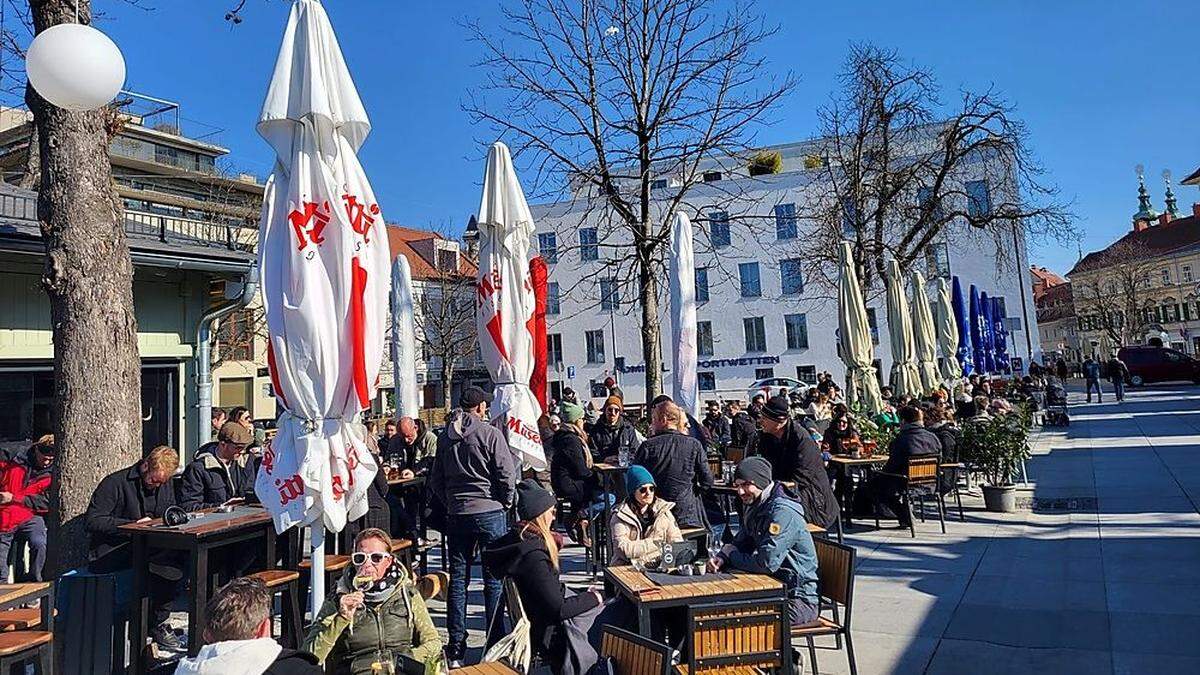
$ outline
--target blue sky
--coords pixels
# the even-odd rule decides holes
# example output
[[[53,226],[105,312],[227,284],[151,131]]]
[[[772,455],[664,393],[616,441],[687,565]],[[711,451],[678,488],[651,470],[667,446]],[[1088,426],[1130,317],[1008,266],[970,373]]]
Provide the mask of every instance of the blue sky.
[[[1125,231],[1136,208],[1135,164],[1144,163],[1157,210],[1163,209],[1162,169],[1171,169],[1177,181],[1200,165],[1200,49],[1196,49],[1200,2],[1030,0],[896,2],[761,0],[758,9],[781,29],[767,46],[772,69],[797,74],[801,84],[758,138],[766,144],[810,137],[816,128],[814,108],[828,97],[849,42],[866,40],[898,49],[905,57],[933,70],[949,98],[958,87],[982,88],[993,84],[1016,104],[1031,132],[1033,148],[1077,213],[1084,252],[1104,245]],[[458,22],[468,15],[489,22],[497,17],[496,2],[399,2],[395,0],[326,0],[327,8],[375,129],[360,154],[389,221],[417,227],[460,227],[477,207],[483,142],[490,140],[487,129],[472,126],[459,104],[482,74],[471,66],[479,55]],[[234,166],[265,176],[273,158],[254,128],[290,4],[285,0],[248,0],[242,25],[233,28],[221,18],[235,0],[152,0],[153,12],[131,8],[116,0],[95,0],[110,16],[101,26],[124,51],[129,74],[126,88],[181,102],[185,119],[223,128],[218,141],[232,149]],[[1064,272],[1077,258],[1073,247],[1034,244],[1034,261]],[[1183,210],[1200,198],[1196,188],[1175,186]]]

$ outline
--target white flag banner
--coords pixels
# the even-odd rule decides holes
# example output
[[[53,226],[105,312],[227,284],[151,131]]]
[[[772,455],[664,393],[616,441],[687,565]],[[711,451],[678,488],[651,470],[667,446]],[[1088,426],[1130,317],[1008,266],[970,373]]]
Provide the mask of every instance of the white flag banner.
[[[257,130],[275,150],[276,162],[265,192],[259,244],[262,294],[269,335],[267,360],[276,397],[284,410],[277,434],[264,455],[255,490],[281,532],[292,526],[313,524],[337,531],[367,511],[367,492],[377,467],[364,442],[363,427],[353,421],[375,396],[383,354],[389,275],[389,247],[383,217],[356,154],[371,128],[322,5],[315,0],[297,0],[292,8]]]
[[[533,340],[535,300],[528,259],[530,241],[535,225],[513,167],[509,148],[497,141],[489,150],[477,223],[480,234],[476,321],[482,357],[496,386],[495,399],[491,409],[492,418],[502,427],[509,445],[521,458],[524,465],[543,471],[547,464],[537,423],[540,406],[529,385],[534,365]]]

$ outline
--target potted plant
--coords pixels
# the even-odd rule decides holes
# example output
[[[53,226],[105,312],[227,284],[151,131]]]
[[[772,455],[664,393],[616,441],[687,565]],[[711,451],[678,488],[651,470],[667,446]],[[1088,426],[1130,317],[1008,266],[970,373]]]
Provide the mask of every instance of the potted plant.
[[[781,172],[782,168],[782,157],[779,152],[769,151],[759,151],[750,158],[748,166],[749,172],[752,177],[763,175],[777,174]]]
[[[986,509],[995,512],[1011,512],[1016,510],[1016,494],[1012,479],[1021,463],[1030,457],[1030,450],[1028,445],[1029,415],[1023,408],[1017,408],[1010,413],[999,415],[989,420],[968,422],[963,429],[961,444],[961,454],[975,472],[981,473],[985,482],[982,487]]]

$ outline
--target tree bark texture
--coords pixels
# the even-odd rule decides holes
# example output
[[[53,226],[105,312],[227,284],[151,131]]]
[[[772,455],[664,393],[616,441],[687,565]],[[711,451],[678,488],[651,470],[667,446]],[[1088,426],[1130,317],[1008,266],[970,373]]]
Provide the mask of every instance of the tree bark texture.
[[[661,336],[661,324],[659,315],[658,280],[652,272],[652,264],[644,264],[638,269],[641,306],[642,340],[642,350],[645,367],[645,400],[647,404],[663,391]]]
[[[52,483],[48,572],[55,573],[87,562],[87,538],[81,517],[98,482],[106,475],[136,461],[141,455],[141,381],[132,288],[133,269],[122,221],[122,209],[114,189],[108,155],[110,109],[74,113],[53,106],[27,86],[26,102],[34,115],[41,159],[38,213],[46,255],[42,283],[50,301],[54,352],[54,395],[53,426],[58,454],[55,479]],[[36,32],[75,19],[75,6],[71,0],[29,0]],[[79,0],[80,23],[90,23],[90,0]]]

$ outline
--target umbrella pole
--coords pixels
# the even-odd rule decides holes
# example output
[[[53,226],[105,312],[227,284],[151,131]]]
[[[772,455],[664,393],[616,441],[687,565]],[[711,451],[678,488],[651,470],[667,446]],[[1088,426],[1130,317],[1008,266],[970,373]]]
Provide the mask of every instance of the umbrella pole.
[[[325,528],[323,524],[310,526],[311,549],[311,575],[310,579],[311,597],[310,603],[312,616],[315,621],[325,596],[325,563],[324,548]]]

